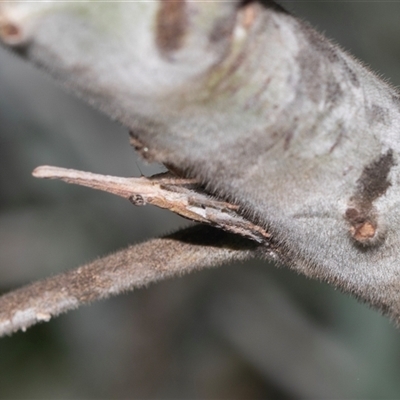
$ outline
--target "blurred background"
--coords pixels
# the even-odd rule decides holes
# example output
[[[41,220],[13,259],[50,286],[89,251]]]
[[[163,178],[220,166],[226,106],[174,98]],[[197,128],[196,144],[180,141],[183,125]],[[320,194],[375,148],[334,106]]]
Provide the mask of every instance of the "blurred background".
[[[400,398],[400,333],[389,320],[324,284],[308,280],[286,269],[262,262],[251,262],[201,272],[167,281],[68,313],[50,322],[0,340],[0,399],[86,398],[211,399]],[[121,176],[149,175],[160,170],[160,166],[149,166],[137,158],[129,144],[127,130],[66,93],[44,74],[0,48],[0,289],[2,293],[25,284],[78,266],[128,245],[187,226],[188,222],[170,213],[149,206],[136,208],[128,202],[111,195],[54,181],[41,181],[30,177],[35,166],[47,164]],[[356,2],[280,2],[395,84],[400,84],[400,2]]]

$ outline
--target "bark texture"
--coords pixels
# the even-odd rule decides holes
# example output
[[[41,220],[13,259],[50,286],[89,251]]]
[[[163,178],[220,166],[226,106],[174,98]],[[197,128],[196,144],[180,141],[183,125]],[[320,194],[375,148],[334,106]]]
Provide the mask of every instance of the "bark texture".
[[[193,178],[219,199],[239,206],[247,220],[267,231],[288,266],[312,278],[325,281],[381,310],[400,322],[399,246],[400,238],[400,143],[398,134],[400,127],[400,94],[340,48],[272,2],[223,2],[207,3],[175,0],[171,2],[123,3],[110,4],[93,2],[85,4],[49,2],[32,4],[15,1],[0,4],[0,30],[3,41],[18,50],[35,63],[49,70],[69,88],[130,128],[134,145],[145,159],[163,163],[186,178]]]

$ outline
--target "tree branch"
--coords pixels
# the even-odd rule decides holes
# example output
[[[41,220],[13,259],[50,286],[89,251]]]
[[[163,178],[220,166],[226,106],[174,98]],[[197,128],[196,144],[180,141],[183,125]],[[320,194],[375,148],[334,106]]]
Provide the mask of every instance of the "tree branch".
[[[202,269],[221,265],[236,260],[244,260],[257,254],[257,243],[207,226],[198,225],[178,232],[160,239],[154,239],[144,243],[132,246],[73,270],[32,284],[11,292],[0,297],[0,337],[21,330],[25,331],[28,327],[43,321],[48,321],[53,317],[84,304],[147,285],[150,283]]]
[[[229,232],[237,234],[267,245],[271,236],[265,229],[252,223],[244,218],[239,213],[239,207],[212,197],[208,194],[192,179],[183,179],[175,177],[170,173],[156,175],[149,179],[144,177],[138,178],[125,178],[101,175],[77,170],[46,166],[40,166],[33,171],[33,176],[38,178],[59,179],[67,182],[105,191],[127,199],[135,205],[140,206],[151,204],[161,208],[168,209],[183,217],[197,222],[209,224]]]
[[[49,1],[32,4],[18,1],[0,3],[0,38],[29,59],[50,71],[66,86],[129,128],[136,148],[146,160],[160,162],[182,172],[182,176],[193,178],[218,198],[240,206],[240,215],[272,235],[289,267],[309,277],[327,282],[373,306],[400,322],[400,201],[400,143],[398,134],[400,123],[400,93],[371,72],[346,52],[270,1],[205,2],[177,0],[172,2],[78,3]],[[189,202],[179,211],[191,218],[204,219],[200,206],[194,212]],[[210,214],[222,210],[206,206]],[[236,209],[227,207],[229,219]],[[169,202],[165,193],[162,202]],[[112,6],[113,18],[108,18]]]
[[[210,196],[193,180],[177,178],[168,173],[149,178],[124,178],[102,175],[62,168],[43,166],[35,169],[33,175],[38,178],[57,179],[109,192],[128,199],[135,205],[152,204],[172,211],[191,220],[208,224],[239,236],[221,232],[209,227],[199,226],[185,230],[164,238],[152,240],[126,249],[74,270],[25,287],[0,297],[0,336],[28,327],[86,303],[146,285],[149,283],[202,268],[215,266],[234,260],[243,260],[255,254],[257,242],[269,247],[270,235],[262,228],[248,221],[239,215],[239,207],[216,199]],[[271,248],[270,257],[279,258]]]

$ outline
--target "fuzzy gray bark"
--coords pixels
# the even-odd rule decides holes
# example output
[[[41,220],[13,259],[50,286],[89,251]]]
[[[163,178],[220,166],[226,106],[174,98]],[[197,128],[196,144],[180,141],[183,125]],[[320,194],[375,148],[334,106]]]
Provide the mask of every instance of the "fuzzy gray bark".
[[[181,176],[194,179],[218,198],[239,207],[242,217],[270,234],[267,256],[272,243],[280,260],[295,270],[313,278],[325,281],[359,298],[400,322],[399,247],[400,217],[400,170],[399,161],[400,94],[337,46],[271,2],[223,2],[207,3],[173,0],[147,3],[41,3],[5,2],[0,5],[0,33],[4,43],[14,47],[35,63],[49,70],[69,88],[130,128],[134,145],[145,159],[163,163]]]

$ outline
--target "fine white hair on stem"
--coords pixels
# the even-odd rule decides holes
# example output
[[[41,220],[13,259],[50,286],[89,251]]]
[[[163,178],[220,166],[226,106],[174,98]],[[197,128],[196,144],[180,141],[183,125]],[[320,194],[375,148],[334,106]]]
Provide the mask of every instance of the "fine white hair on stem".
[[[159,239],[155,239],[135,245],[72,270],[23,287],[0,297],[0,336],[23,330],[39,322],[48,321],[53,317],[84,304],[148,285],[150,283],[202,269],[216,266],[236,260],[245,260],[255,255],[258,246],[255,242],[206,226],[198,225]]]

